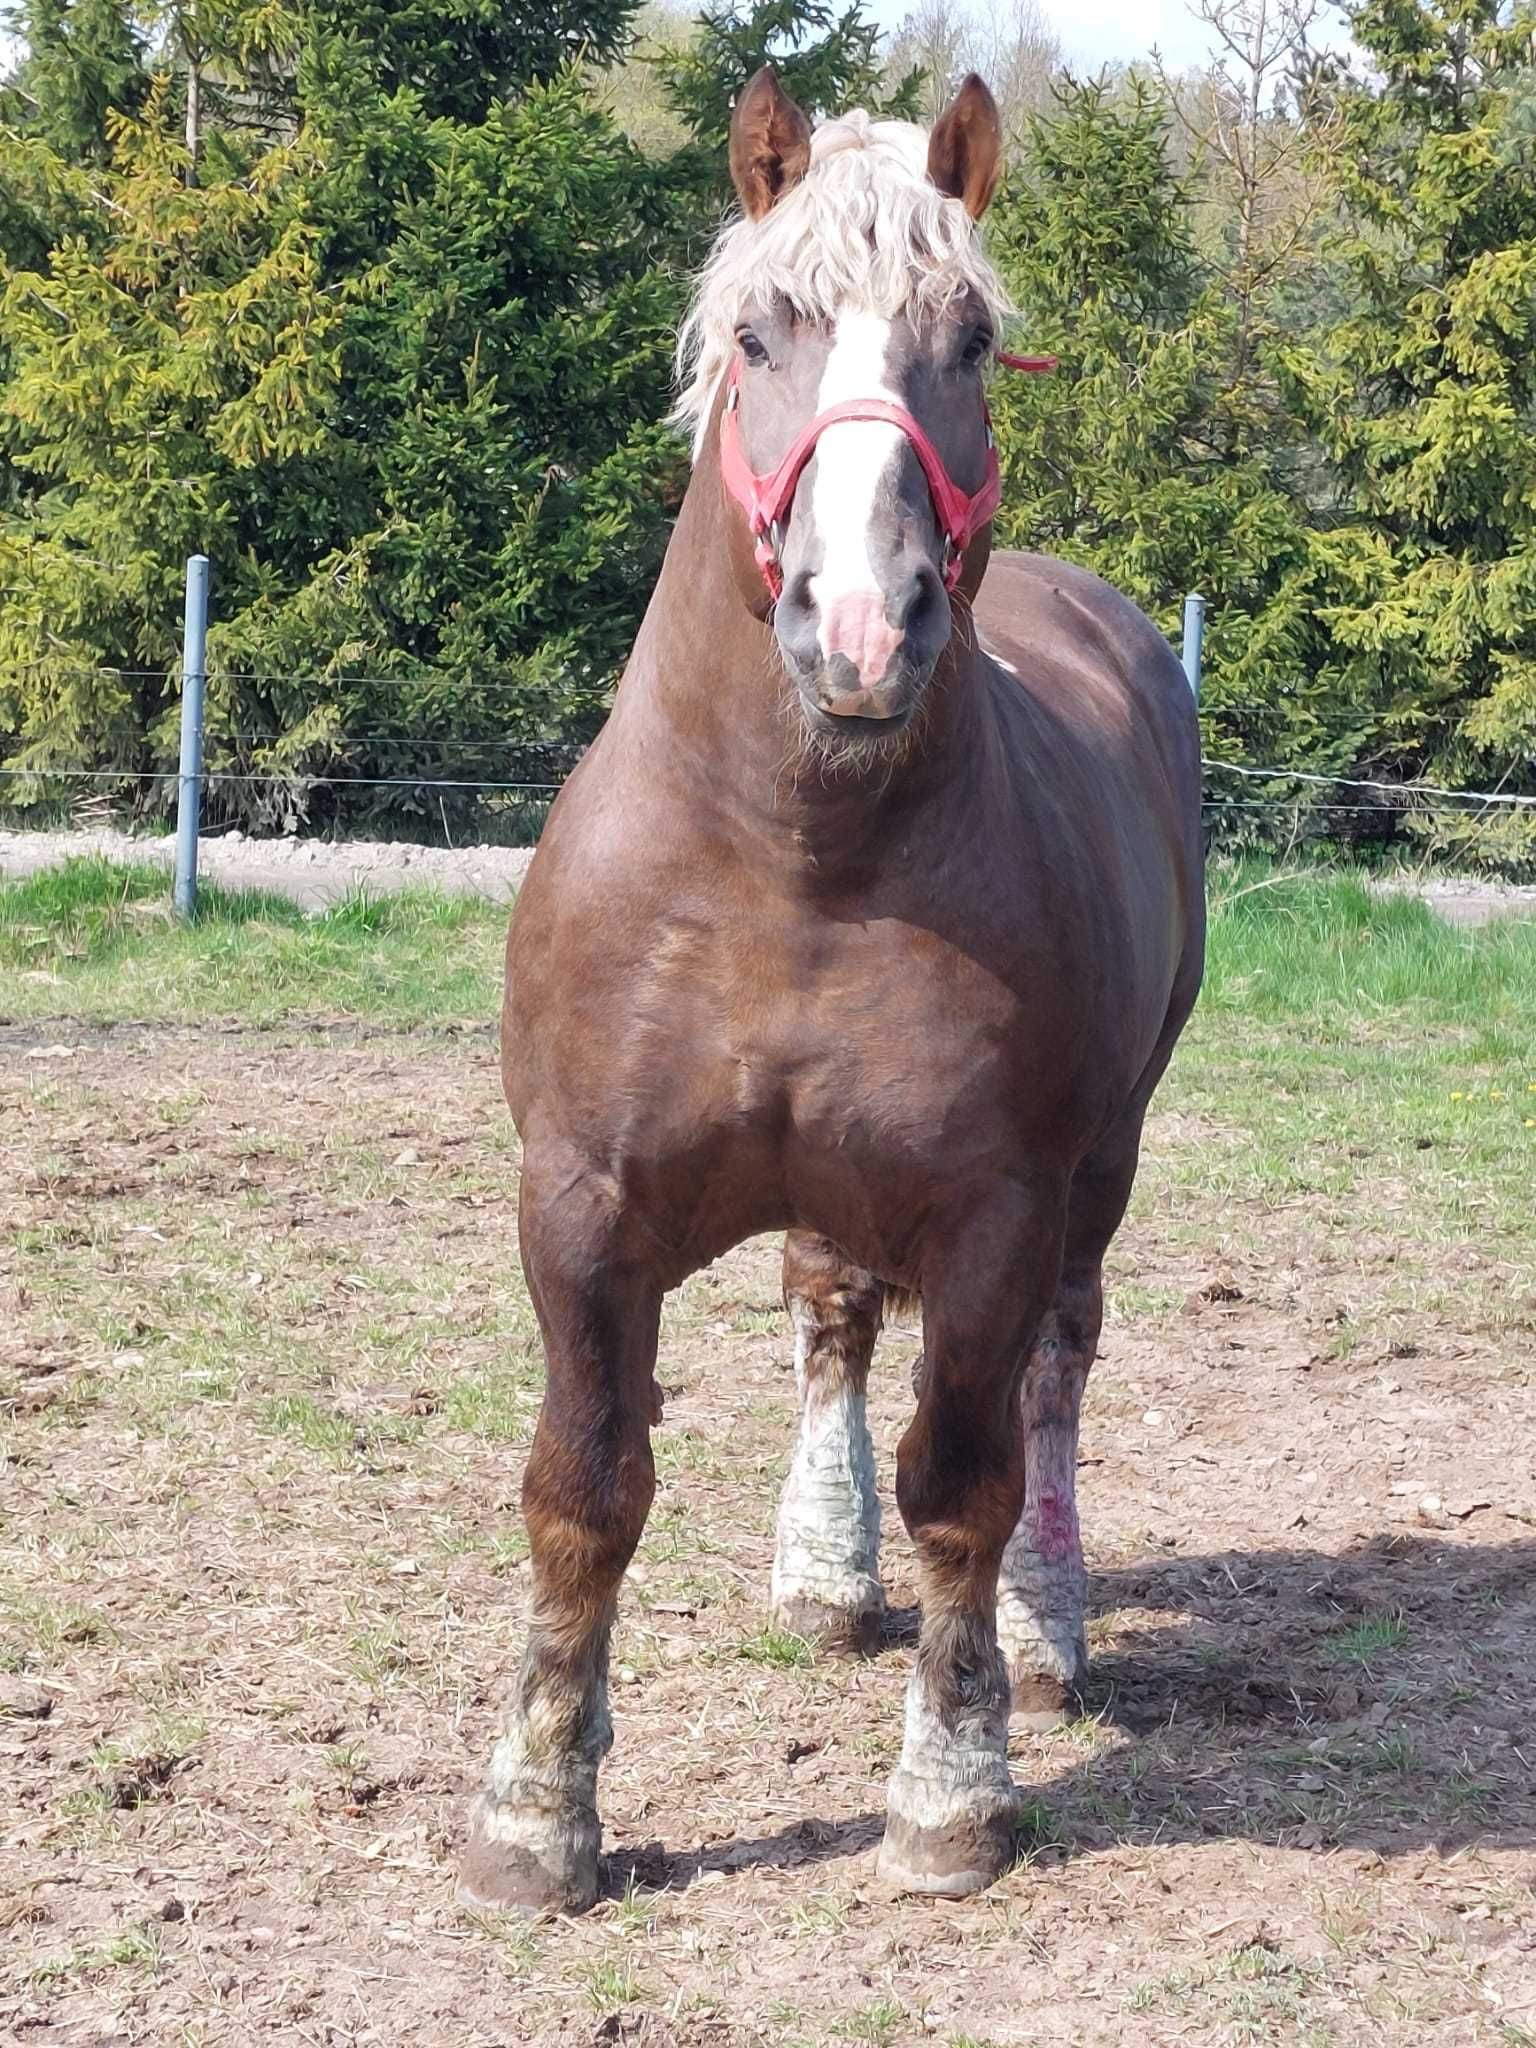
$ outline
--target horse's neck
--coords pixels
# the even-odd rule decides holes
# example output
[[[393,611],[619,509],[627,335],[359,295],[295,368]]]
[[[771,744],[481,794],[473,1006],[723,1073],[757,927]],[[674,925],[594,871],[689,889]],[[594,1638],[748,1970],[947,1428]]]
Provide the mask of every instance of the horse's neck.
[[[957,729],[976,720],[975,691],[966,685],[972,656],[967,637],[956,631],[931,684],[920,731],[908,748],[873,752],[863,766],[850,759],[820,759],[806,743],[800,709],[770,625],[755,615],[743,590],[744,564],[733,566],[727,521],[740,517],[723,496],[712,432],[699,456],[636,647],[621,701],[628,716],[665,725],[668,750],[736,814],[769,832],[784,830],[819,862],[876,846],[884,821],[950,784],[961,748],[974,752],[977,735]]]

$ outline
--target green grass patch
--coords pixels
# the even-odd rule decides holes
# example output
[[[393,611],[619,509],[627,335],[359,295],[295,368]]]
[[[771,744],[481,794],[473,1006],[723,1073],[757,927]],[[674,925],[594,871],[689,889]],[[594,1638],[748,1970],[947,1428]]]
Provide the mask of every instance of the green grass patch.
[[[1326,1644],[1326,1653],[1332,1661],[1355,1663],[1367,1668],[1383,1656],[1404,1646],[1409,1639],[1408,1627],[1401,1614],[1380,1614],[1365,1617],[1361,1622],[1331,1637]]]
[[[327,911],[309,914],[282,896],[202,886],[196,921],[185,925],[172,914],[168,873],[153,866],[121,866],[95,858],[76,860],[24,880],[0,882],[0,967],[6,1019],[22,1022],[64,1016],[99,1023],[147,1019],[179,1023],[229,1015],[258,1026],[290,1017],[352,1015],[405,1026],[455,1019],[491,1020],[496,1013],[506,909],[422,890],[374,898],[360,891]]]
[[[1474,929],[1451,927],[1414,899],[1376,894],[1353,874],[1244,864],[1213,866],[1208,969],[1202,999],[1153,1108],[1197,1119],[1196,1129],[1155,1138],[1160,1214],[1176,1239],[1182,1214],[1203,1243],[1213,1196],[1233,1214],[1293,1209],[1319,1237],[1362,1228],[1418,1248],[1401,1270],[1407,1314],[1430,1276],[1417,1259],[1450,1241],[1476,1243],[1524,1270],[1530,1265],[1529,1186],[1536,1163],[1536,921],[1505,920]],[[1364,1334],[1341,1323],[1329,1349],[1347,1357]]]
[[[375,897],[361,891],[324,913],[308,913],[282,896],[202,885],[198,917],[188,926],[173,917],[167,871],[87,857],[0,887],[0,970],[8,970],[7,1013],[17,1019],[67,1015],[104,1022],[132,1018],[175,1020],[230,1014],[258,1023],[293,1014],[351,1012],[408,1023],[495,1013],[506,909],[423,889]],[[1411,896],[1377,894],[1354,872],[1243,861],[1213,865],[1210,880],[1210,959],[1200,1013],[1213,1030],[1230,1018],[1287,1026],[1303,1021],[1326,1043],[1356,1047],[1388,1035],[1456,1032],[1454,1050],[1474,1088],[1481,1068],[1530,1058],[1529,1019],[1536,1010],[1536,923],[1505,920],[1474,930],[1450,927]]]
[[[1473,1053],[1491,1038],[1494,1057],[1503,1057],[1506,1030],[1516,1029],[1515,1046],[1529,1054],[1528,1020],[1536,1003],[1536,922],[1504,919],[1477,928],[1453,927],[1412,895],[1374,891],[1355,873],[1306,867],[1290,869],[1247,862],[1214,865],[1209,877],[1210,947],[1202,1010],[1278,1021],[1304,1018],[1332,1036],[1356,1043],[1393,1015],[1442,1025],[1455,1020],[1473,1033]]]
[[[776,1626],[769,1625],[743,1640],[738,1646],[737,1655],[744,1660],[779,1669],[807,1668],[815,1662],[814,1647],[804,1637]]]
[[[1524,1272],[1530,1264],[1529,1185],[1536,1168],[1536,922],[1505,920],[1476,929],[1451,927],[1412,897],[1377,893],[1355,872],[1244,861],[1212,865],[1209,966],[1203,996],[1155,1107],[1194,1119],[1190,1137],[1156,1140],[1158,1202],[1168,1233],[1205,1236],[1213,1197],[1236,1218],[1271,1208],[1304,1209],[1320,1234],[1370,1218],[1372,1231],[1430,1243],[1477,1242]],[[187,1021],[229,1015],[255,1026],[340,1014],[403,1027],[496,1016],[505,910],[426,892],[351,900],[317,917],[278,897],[206,889],[195,924],[173,919],[163,871],[85,860],[0,888],[0,985],[12,1020]],[[520,1403],[500,1388],[460,1400],[459,1425],[514,1440],[526,1426]],[[1342,1318],[1326,1343],[1340,1360],[1400,1333]],[[1127,1292],[1120,1312],[1154,1320],[1178,1312],[1178,1290]],[[1506,1328],[1521,1318],[1519,1275],[1487,1309]],[[1399,1312],[1411,1320],[1428,1273],[1408,1262]],[[661,1455],[707,1470],[710,1448],[676,1441]],[[685,1319],[701,1306],[684,1292],[667,1314]]]

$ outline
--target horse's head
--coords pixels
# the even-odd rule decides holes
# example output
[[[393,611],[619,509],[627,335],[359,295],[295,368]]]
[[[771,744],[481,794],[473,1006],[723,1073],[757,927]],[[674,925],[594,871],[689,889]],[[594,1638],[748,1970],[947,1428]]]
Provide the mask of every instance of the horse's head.
[[[744,218],[721,236],[683,335],[683,354],[693,376],[682,407],[704,429],[718,399],[722,471],[749,603],[765,608],[812,727],[824,734],[887,738],[906,726],[951,632],[950,592],[975,586],[985,562],[978,540],[996,502],[996,471],[982,386],[1008,306],[974,229],[992,194],[999,166],[999,122],[991,93],[972,75],[932,132],[856,114],[812,128],[766,69],[742,93],[732,124],[729,159]]]

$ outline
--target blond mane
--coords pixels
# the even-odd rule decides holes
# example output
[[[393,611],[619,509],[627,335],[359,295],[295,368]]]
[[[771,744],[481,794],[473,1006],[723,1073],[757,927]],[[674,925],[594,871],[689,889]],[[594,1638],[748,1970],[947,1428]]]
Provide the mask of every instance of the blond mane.
[[[674,417],[694,429],[695,449],[735,346],[735,327],[748,300],[784,299],[804,318],[829,322],[852,310],[893,318],[907,308],[940,309],[968,290],[981,297],[999,331],[1015,310],[983,249],[975,224],[960,201],[943,195],[927,177],[928,133],[911,123],[875,120],[859,109],[818,127],[812,140],[810,169],[804,179],[759,220],[737,219],[722,231],[704,268],[679,336],[677,359],[680,396]]]

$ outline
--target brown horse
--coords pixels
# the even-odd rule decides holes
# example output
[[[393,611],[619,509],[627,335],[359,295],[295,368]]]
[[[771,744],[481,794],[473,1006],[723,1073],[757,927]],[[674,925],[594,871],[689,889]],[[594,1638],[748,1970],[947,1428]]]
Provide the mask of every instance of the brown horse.
[[[868,1647],[880,1630],[879,1507],[863,1406],[871,1353],[891,1291],[922,1296],[924,1356],[895,1490],[919,1560],[923,1617],[879,1868],[897,1887],[955,1896],[991,1882],[1013,1858],[1016,1803],[1005,1754],[1010,1703],[1039,1720],[1061,1710],[1086,1668],[1074,1475],[1079,1404],[1101,1325],[1101,1262],[1132,1188],[1144,1113],[1199,988],[1204,937],[1198,739],[1189,688],[1161,633],[1126,600],[1084,570],[1028,554],[988,558],[995,471],[982,382],[1008,308],[975,229],[998,175],[997,110],[974,77],[931,133],[855,115],[816,130],[765,71],[741,95],[730,157],[744,218],[722,235],[683,338],[696,469],[611,719],[556,803],[512,921],[503,1040],[506,1091],[523,1143],[519,1242],[547,1358],[547,1391],[523,1486],[534,1579],[529,1644],[472,1822],[460,1895],[477,1905],[583,1908],[598,1892],[598,1764],[611,1743],[606,1661],[618,1590],[652,1500],[658,1315],[666,1291],[752,1233],[785,1228],[784,1290],[796,1329],[802,1426],[781,1509],[772,1599],[780,1623],[824,1645]]]

